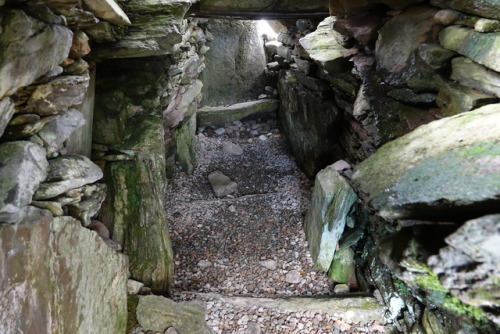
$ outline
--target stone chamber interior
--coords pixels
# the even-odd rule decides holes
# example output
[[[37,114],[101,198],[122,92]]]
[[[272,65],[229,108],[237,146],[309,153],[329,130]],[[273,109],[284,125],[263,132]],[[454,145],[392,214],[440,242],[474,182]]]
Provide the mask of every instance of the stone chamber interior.
[[[97,1],[0,0],[0,314],[0,333],[382,333],[498,333],[500,322],[500,6],[497,0],[323,0],[305,1],[145,0]],[[276,34],[259,30],[260,20],[265,18]],[[223,258],[209,257],[220,251]]]

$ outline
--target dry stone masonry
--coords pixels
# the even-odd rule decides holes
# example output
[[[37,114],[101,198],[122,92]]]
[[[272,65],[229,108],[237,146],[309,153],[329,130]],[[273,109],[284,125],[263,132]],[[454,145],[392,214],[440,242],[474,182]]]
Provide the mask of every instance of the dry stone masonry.
[[[0,333],[181,333],[329,333],[391,330],[406,333],[495,333],[499,331],[500,149],[500,5],[499,0],[316,0],[312,1],[146,0],[96,1],[0,0],[0,311]],[[184,269],[198,254],[177,256],[186,263],[175,263],[171,224],[193,224],[166,204],[170,183],[204,177],[195,187],[216,191],[214,200],[227,205],[228,214],[236,221],[238,201],[263,201],[250,217],[267,229],[264,206],[271,203],[272,194],[244,193],[255,186],[235,179],[249,167],[254,180],[276,177],[272,168],[255,158],[256,167],[241,165],[234,177],[222,165],[206,171],[198,143],[220,138],[220,155],[228,161],[247,158],[247,144],[264,149],[284,137],[296,164],[310,181],[294,183],[286,194],[314,181],[309,207],[300,215],[296,197],[281,205],[295,204],[293,222],[305,230],[289,237],[295,247],[307,248],[301,233],[306,235],[310,255],[284,251],[255,259],[256,271],[277,280],[279,297],[257,295],[269,287],[244,281],[244,275],[226,285],[246,296],[227,296],[217,287],[214,294],[174,291],[174,265],[182,269],[175,280],[192,287],[194,274]],[[300,291],[285,287],[304,285],[306,275],[312,291],[329,295],[338,292],[363,294],[340,300],[324,299],[327,310],[315,310],[322,300],[281,297]],[[307,274],[299,268],[281,268],[281,257],[312,259]],[[206,258],[194,263],[201,272],[237,265]],[[255,19],[268,18],[279,36],[258,36]],[[233,231],[250,243],[257,239],[258,229],[239,226]],[[210,203],[189,202],[210,218]],[[237,246],[237,241],[218,238],[221,250]],[[286,219],[277,220],[278,228],[290,234]],[[176,295],[193,301],[178,303],[167,298]],[[198,291],[209,292],[214,288],[206,281]],[[270,152],[263,153],[269,163],[277,162]],[[179,249],[197,240],[194,234]],[[201,230],[207,239],[215,236]]]

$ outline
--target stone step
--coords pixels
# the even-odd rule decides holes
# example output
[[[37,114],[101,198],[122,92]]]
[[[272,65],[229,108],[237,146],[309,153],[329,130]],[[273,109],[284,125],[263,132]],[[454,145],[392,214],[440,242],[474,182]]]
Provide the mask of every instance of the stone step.
[[[197,114],[197,125],[202,126],[221,125],[253,115],[266,113],[277,112],[279,105],[279,100],[275,99],[264,99],[260,100],[245,102],[227,106],[213,107],[207,106],[200,108]]]
[[[288,312],[305,312],[310,311],[329,315],[334,318],[338,318],[348,322],[364,325],[373,323],[375,320],[379,323],[384,323],[384,306],[380,305],[374,297],[364,293],[353,293],[331,296],[305,296],[295,297],[279,295],[263,297],[243,296],[230,296],[221,294],[213,293],[183,292],[183,294],[191,294],[203,300],[219,301],[224,303],[231,304],[237,307],[244,308],[260,307]]]

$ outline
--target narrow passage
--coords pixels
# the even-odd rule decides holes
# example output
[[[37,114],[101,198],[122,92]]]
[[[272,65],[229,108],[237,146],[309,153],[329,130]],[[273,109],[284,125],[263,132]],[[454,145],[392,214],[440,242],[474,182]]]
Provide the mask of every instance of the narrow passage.
[[[378,323],[371,320],[362,325],[353,325],[354,317],[350,319],[309,308],[300,304],[293,312],[274,303],[278,297],[332,295],[332,286],[325,274],[315,270],[308,251],[302,226],[311,195],[311,183],[297,168],[277,128],[276,119],[269,117],[242,122],[235,121],[223,127],[202,129],[197,136],[197,151],[198,165],[193,175],[189,176],[179,172],[170,183],[166,200],[172,241],[175,255],[174,299],[179,300],[199,299],[207,302],[207,324],[216,333],[347,333],[376,332]],[[238,184],[237,193],[221,198],[216,198],[207,176],[214,171],[220,171]],[[259,304],[260,299],[251,297],[266,297],[267,304]]]

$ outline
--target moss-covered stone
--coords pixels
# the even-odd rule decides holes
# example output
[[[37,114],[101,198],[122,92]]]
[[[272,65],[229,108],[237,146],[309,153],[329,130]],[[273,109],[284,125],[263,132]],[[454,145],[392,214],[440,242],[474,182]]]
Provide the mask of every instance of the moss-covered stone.
[[[500,57],[500,33],[481,33],[471,29],[458,26],[451,26],[442,30],[439,35],[439,39],[442,46],[446,48],[457,52],[469,58],[478,63],[498,72],[500,72],[500,62],[497,61]]]
[[[452,60],[452,70],[451,79],[454,80],[467,87],[500,97],[500,73],[488,69],[480,65],[465,57],[460,57]]]
[[[183,121],[180,125],[175,131],[176,159],[179,163],[183,170],[187,172],[188,174],[192,174],[196,166],[196,153],[195,149],[196,143],[196,116],[197,115],[193,114]]]
[[[327,276],[335,282],[340,283],[346,283],[351,284],[356,283],[356,267],[354,257],[354,251],[349,247],[344,247],[336,251]]]
[[[129,256],[131,277],[143,283],[154,291],[164,293],[169,291],[173,276],[173,253],[166,223],[166,216],[163,198],[166,188],[164,133],[162,120],[152,116],[136,116],[129,120],[123,143],[114,148],[130,155],[133,160],[126,162],[118,162],[108,163],[105,176],[109,191],[108,196],[101,213],[103,222],[111,228],[113,239],[122,245],[125,253]]]
[[[380,215],[386,219],[417,218],[450,218],[492,210],[498,203],[500,184],[498,157],[500,151],[499,132],[500,116],[498,104],[483,107],[471,112],[436,121],[420,127],[413,132],[383,146],[373,155],[356,167],[354,182],[373,207],[378,210]]]

